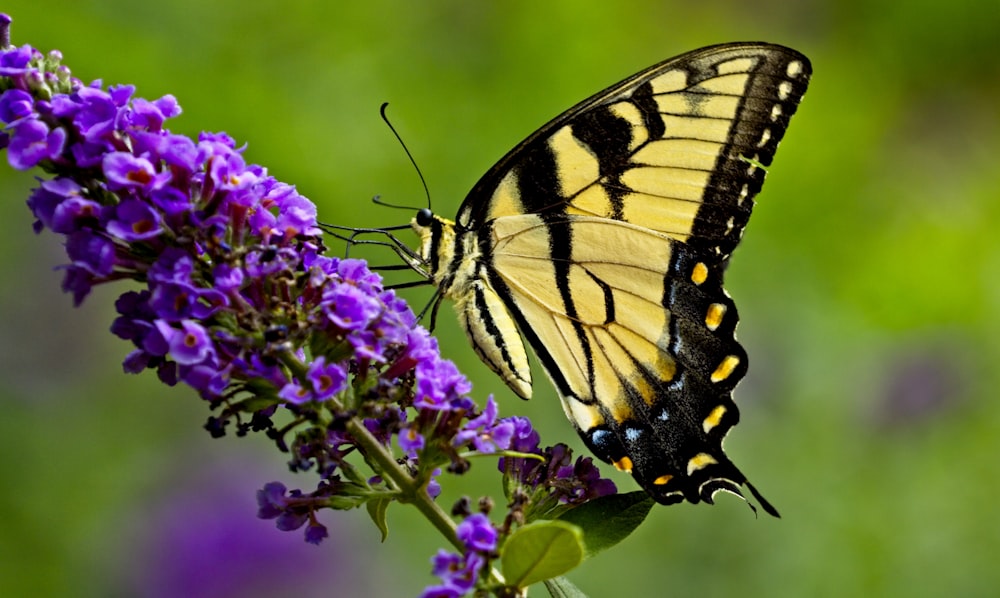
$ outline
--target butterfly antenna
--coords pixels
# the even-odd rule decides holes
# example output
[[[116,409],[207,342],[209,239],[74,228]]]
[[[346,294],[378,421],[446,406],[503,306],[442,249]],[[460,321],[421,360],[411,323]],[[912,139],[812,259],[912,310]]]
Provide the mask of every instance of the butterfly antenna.
[[[380,111],[381,117],[390,129],[400,144],[417,173],[423,187],[428,209],[431,207],[431,200],[428,186],[422,172],[402,138],[389,119],[386,112],[389,102],[384,102],[381,106]],[[383,202],[377,196],[372,200],[376,203],[390,207],[404,207],[402,206],[393,206]]]

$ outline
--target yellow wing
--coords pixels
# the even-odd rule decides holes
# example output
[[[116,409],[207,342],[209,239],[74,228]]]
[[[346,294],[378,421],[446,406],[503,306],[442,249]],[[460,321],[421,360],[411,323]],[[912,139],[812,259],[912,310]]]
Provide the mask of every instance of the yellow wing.
[[[594,453],[632,475],[661,502],[709,499],[723,479],[739,485],[746,481],[721,451],[722,438],[738,417],[730,392],[746,369],[746,354],[733,337],[738,316],[732,300],[722,291],[720,277],[682,243],[665,234],[619,221],[589,216],[567,215],[562,222],[542,221],[537,215],[500,217],[491,223],[495,244],[491,257],[494,286],[507,303],[559,392],[566,413]],[[568,259],[554,262],[545,251],[552,245],[551,230],[566,226],[572,241]],[[573,301],[567,309],[566,288]]]
[[[704,48],[657,64],[587,99],[542,127],[501,159],[474,187],[460,209],[456,223],[460,229],[475,229],[494,218],[520,214],[583,214],[636,223],[726,257],[739,241],[762,183],[778,144],[806,88],[812,70],[808,59],[794,50],[769,44],[735,43]]]
[[[521,337],[532,347],[560,395],[565,411],[590,449],[600,458],[631,474],[660,503],[711,501],[715,491],[738,493],[745,484],[770,514],[777,515],[722,451],[722,439],[739,418],[730,392],[746,372],[747,356],[735,338],[737,309],[721,285],[724,268],[744,229],[774,152],[807,85],[811,70],[808,59],[793,50],[768,44],[742,43],[705,48],[661,63],[601,92],[551,121],[511,151],[478,182],[463,204],[454,224],[422,210],[413,223],[422,240],[421,254],[440,293],[454,299],[462,322],[478,354],[522,397],[530,397],[531,377]]]

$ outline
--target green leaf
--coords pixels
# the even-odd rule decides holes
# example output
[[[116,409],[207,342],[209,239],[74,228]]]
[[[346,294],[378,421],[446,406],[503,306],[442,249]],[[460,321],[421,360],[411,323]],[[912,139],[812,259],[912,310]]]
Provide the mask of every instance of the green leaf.
[[[587,595],[565,577],[561,576],[544,581],[545,586],[552,598],[587,598]]]
[[[368,501],[366,504],[366,508],[370,517],[381,532],[381,541],[384,542],[388,535],[388,529],[386,517],[387,510],[389,505],[392,501],[386,498],[381,498]]]
[[[532,584],[564,574],[579,565],[583,561],[585,549],[582,532],[577,526],[563,521],[537,521],[520,528],[510,535],[504,544],[501,556],[502,571],[506,582],[519,588],[526,588]]]
[[[581,528],[584,534],[587,558],[592,556],[617,544],[633,532],[644,520],[655,503],[644,490],[629,493],[610,495],[593,500],[563,514],[558,520],[569,522]]]

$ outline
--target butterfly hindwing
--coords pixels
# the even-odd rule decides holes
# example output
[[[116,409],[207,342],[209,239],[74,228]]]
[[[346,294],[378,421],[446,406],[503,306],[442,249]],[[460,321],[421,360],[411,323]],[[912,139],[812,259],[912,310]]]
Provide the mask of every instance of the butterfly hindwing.
[[[738,311],[722,285],[723,272],[747,222],[768,165],[809,80],[809,60],[791,49],[766,44],[742,43],[705,48],[655,65],[569,109],[513,149],[479,181],[462,205],[455,223],[426,215],[414,226],[422,237],[422,253],[442,294],[455,299],[465,329],[481,357],[521,396],[530,396],[530,374],[518,331],[531,346],[558,391],[567,414],[592,452],[632,475],[660,503],[708,501],[719,489],[739,494],[745,484],[769,512],[776,514],[724,454],[721,441],[740,416],[730,393],[746,371],[748,358],[735,337]]]
[[[746,369],[746,355],[735,339],[736,307],[722,289],[718,265],[701,277],[699,268],[707,268],[684,243],[642,227],[590,216],[566,216],[564,221],[548,221],[543,227],[537,214],[497,218],[486,229],[496,242],[490,257],[491,286],[507,300],[512,315],[562,397],[564,410],[595,455],[634,475],[638,482],[661,502],[710,499],[712,494],[700,495],[704,483],[721,478],[738,485],[745,481],[720,450],[723,436],[739,417],[730,392]],[[545,237],[565,228],[559,247],[566,249],[564,259],[552,259],[539,249],[552,250],[552,238]]]

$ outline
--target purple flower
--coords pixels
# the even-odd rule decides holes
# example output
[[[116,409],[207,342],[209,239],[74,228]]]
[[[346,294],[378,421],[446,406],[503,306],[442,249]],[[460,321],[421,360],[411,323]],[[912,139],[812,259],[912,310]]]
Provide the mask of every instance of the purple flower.
[[[152,163],[146,158],[134,156],[127,152],[114,152],[105,155],[103,161],[103,169],[109,183],[109,187],[114,190],[133,188],[151,191],[164,185],[171,177],[170,172],[157,173]]]
[[[420,594],[421,598],[458,598],[466,595],[473,590],[480,573],[486,564],[485,560],[482,556],[475,553],[460,555],[441,550],[432,558],[433,574],[442,580],[442,584],[428,587]]]
[[[313,401],[315,397],[314,393],[308,388],[298,382],[293,380],[284,385],[278,392],[278,397],[297,405],[301,405]]]
[[[80,143],[75,144],[70,147],[70,154],[77,165],[84,168],[99,167],[103,160],[104,153],[107,149],[106,145],[84,141]]]
[[[173,169],[175,176],[181,175],[181,180],[173,182],[183,184],[187,182],[186,176],[192,174],[202,163],[199,159],[199,151],[194,141],[185,136],[173,134],[136,134],[137,139],[148,140],[148,151],[157,156]]]
[[[196,304],[198,292],[193,286],[181,283],[164,282],[151,285],[152,289],[150,305],[160,319],[174,322],[193,317],[193,308]]]
[[[180,329],[175,328],[163,320],[157,320],[154,324],[169,346],[169,355],[180,365],[192,365],[202,363],[213,355],[213,347],[207,330],[198,323],[188,320],[180,321]]]
[[[198,145],[204,154],[212,155],[209,168],[209,175],[217,190],[223,190],[230,191],[242,189],[256,182],[257,177],[247,166],[241,155],[217,143],[207,143],[203,142]]]
[[[124,241],[140,241],[154,238],[162,232],[162,220],[160,215],[150,204],[137,200],[125,200],[117,206],[114,218],[107,223],[107,229],[110,234]]]
[[[251,230],[256,234],[260,235],[266,242],[273,242],[277,232],[276,229],[277,218],[270,210],[258,208],[251,210],[251,215],[248,222]],[[245,194],[237,194],[232,198],[236,200],[249,200],[257,198],[247,193]],[[253,207],[251,201],[247,201],[249,207]],[[234,201],[235,204],[240,202]]]
[[[496,549],[497,537],[497,532],[487,516],[481,513],[475,513],[466,518],[463,522],[459,524],[456,530],[457,535],[465,544],[470,550],[482,552],[491,552]]]
[[[314,545],[318,545],[330,535],[326,527],[320,523],[314,520],[310,520],[309,524],[306,529],[305,536],[306,543],[307,542]]]
[[[76,106],[64,105],[63,110],[67,111],[59,116],[69,116],[68,111],[73,110],[73,123],[88,143],[110,148],[110,146],[105,146],[105,141],[113,133],[120,107],[110,93],[94,87],[84,87],[79,89],[70,98]]]
[[[459,598],[467,593],[466,592],[457,588],[445,585],[438,586],[431,586],[427,588],[420,594],[420,598]]]
[[[136,349],[128,354],[124,360],[122,365],[124,373],[129,373],[136,374],[141,372],[149,367],[151,359],[151,355],[142,350]]]
[[[353,259],[344,259],[337,261],[337,273],[341,276],[344,281],[353,283],[360,288],[363,288],[369,291],[376,289],[381,290],[382,280],[380,275],[370,270],[367,265],[363,260]]]
[[[568,503],[579,504],[600,497],[617,493],[617,489],[614,483],[609,479],[602,478],[600,472],[593,462],[593,458],[580,456],[577,460],[571,472],[560,471],[559,477],[576,479],[580,483],[573,486],[561,500]]]
[[[61,287],[64,292],[70,293],[73,297],[74,306],[79,306],[88,295],[94,284],[94,276],[84,268],[73,265],[68,265],[63,267],[65,274],[62,282]]]
[[[14,125],[10,143],[7,149],[8,153],[8,160],[12,167],[19,170],[26,170],[35,166],[43,160],[54,159],[62,154],[66,140],[66,130],[59,128],[52,130],[41,120],[33,119],[27,119]]]
[[[275,275],[281,272],[289,272],[294,270],[298,260],[297,254],[293,250],[271,247],[260,250],[255,250],[248,253],[244,262],[244,267],[248,275],[255,278],[264,278]]]
[[[195,263],[191,256],[175,248],[168,248],[162,252],[149,270],[148,279],[152,290],[150,305],[159,318],[170,321],[177,321],[185,319],[205,319],[231,303],[224,291],[216,288],[206,288],[204,284],[195,284]]]
[[[413,404],[419,408],[424,408],[436,410],[446,410],[454,407],[453,401],[468,394],[471,390],[471,385],[451,361],[442,359],[427,361],[421,361],[416,365],[417,387],[417,395]]]
[[[363,330],[382,312],[382,307],[379,301],[370,294],[351,284],[336,284],[329,292],[324,294],[324,302],[331,308],[328,314],[330,321],[343,330],[350,331]]]
[[[415,459],[419,451],[425,447],[426,441],[423,435],[413,425],[401,430],[398,436],[398,442],[400,447],[408,457]]]
[[[431,477],[427,484],[426,491],[429,497],[433,499],[437,498],[441,494],[442,488],[437,478],[441,473],[443,471],[439,468],[435,468],[431,473]]]
[[[155,318],[149,322],[149,330],[135,344],[153,356],[166,357],[170,350],[170,344],[169,340],[175,332],[173,328],[166,324],[165,320]]]
[[[279,482],[272,482],[265,485],[262,489],[257,491],[258,511],[258,517],[265,519],[271,519],[281,515],[287,504],[285,497],[287,490],[286,486]]]
[[[94,201],[86,199],[79,195],[70,195],[55,207],[51,216],[50,228],[54,232],[69,235],[78,231],[88,229],[93,230],[99,228],[98,222],[104,210],[100,204]]]
[[[7,77],[11,77],[25,74],[29,69],[27,68],[36,51],[31,47],[26,45],[19,48],[9,48],[0,53],[0,76]],[[4,29],[8,27],[5,24]]]
[[[34,101],[30,94],[20,89],[9,89],[0,96],[0,121],[9,125],[15,124],[21,119],[33,116],[35,114]]]
[[[191,285],[193,281],[192,277],[195,271],[194,260],[190,254],[182,249],[170,246],[157,256],[150,270],[149,275],[150,280],[159,283],[173,283],[187,285]]]
[[[86,230],[82,230],[72,233],[67,237],[66,246],[67,255],[71,259],[74,266],[84,269],[93,275],[97,277],[111,275],[115,262],[115,252],[113,243],[105,238]]]
[[[122,339],[134,341],[137,346],[141,346],[143,339],[154,329],[152,323],[156,316],[149,307],[149,291],[138,292],[132,291],[121,295],[115,303],[116,310],[120,315],[116,318],[111,327],[111,332]],[[167,351],[164,347],[162,355]]]
[[[207,400],[214,400],[222,394],[229,382],[229,377],[226,371],[220,369],[218,365],[209,361],[192,365],[185,365],[176,360],[176,364],[180,364],[177,368],[177,377],[188,385],[197,390],[202,397]],[[158,371],[162,378],[164,372]],[[166,375],[173,375],[167,371]]]
[[[510,443],[507,448],[513,451],[529,453],[538,453],[540,438],[538,433],[533,427],[529,419],[519,416],[511,416],[503,420],[513,424],[513,431]]]
[[[380,363],[386,361],[386,353],[387,344],[377,331],[372,329],[350,332],[346,338],[351,345],[358,359]]]
[[[532,507],[543,516],[561,505],[578,505],[598,497],[616,493],[617,489],[612,481],[600,477],[600,473],[590,457],[578,457],[574,465],[571,452],[565,444],[558,444],[543,451],[538,448],[539,436],[527,419],[522,417],[511,417],[504,420],[514,426],[509,449],[513,451],[542,455],[542,460],[517,457],[503,457],[499,459],[498,468],[506,477],[524,488],[527,493],[532,496]]]
[[[27,202],[28,206],[37,219],[35,227],[37,233],[44,227],[54,229],[55,213],[62,203],[71,198],[80,198],[82,189],[79,184],[68,178],[58,178],[52,180],[42,181],[39,187],[33,191]],[[90,202],[91,209],[88,216],[95,217],[99,212],[100,205],[95,202]],[[77,226],[70,226],[63,230],[59,230],[54,232],[70,233],[76,230]]]
[[[326,363],[326,357],[320,356],[313,361],[308,370],[307,377],[312,385],[316,400],[325,400],[343,391],[346,387],[347,373],[343,365],[339,363]]]
[[[240,268],[232,266],[228,264],[219,264],[213,271],[213,279],[215,288],[225,293],[237,291],[242,286],[244,279],[244,273]]]
[[[126,112],[125,117],[130,127],[145,131],[160,132],[166,119],[178,116],[181,112],[180,107],[173,95],[167,95],[153,102],[137,97],[132,103],[131,110]]]
[[[395,378],[413,369],[421,361],[438,359],[438,347],[436,339],[430,336],[426,329],[419,327],[413,327],[408,329],[403,342],[405,349],[382,375],[388,378]],[[408,328],[410,324],[404,323]]]
[[[316,226],[317,210],[315,204],[294,192],[294,188],[291,188],[291,192],[284,196],[278,204],[279,208],[279,216],[274,227],[287,237],[292,237],[302,234],[312,235],[318,232]]]
[[[457,447],[470,442],[476,450],[482,453],[494,453],[498,448],[503,449],[509,448],[515,429],[515,424],[508,420],[501,420],[497,423],[498,407],[491,394],[487,399],[486,407],[480,415],[468,421],[463,428],[455,437],[454,443]]]
[[[172,186],[166,186],[152,190],[150,194],[150,202],[152,206],[162,212],[165,220],[173,222],[175,226],[184,220],[177,221],[176,219],[191,212],[194,206],[189,195],[185,192]]]
[[[320,489],[312,495],[306,495],[297,490],[288,491],[284,485],[278,482],[272,482],[257,491],[258,517],[264,519],[275,519],[277,528],[283,531],[296,530],[307,524],[305,532],[306,541],[313,544],[320,544],[329,534],[327,528],[315,519],[314,511],[323,506],[327,499],[326,495],[332,486]]]

